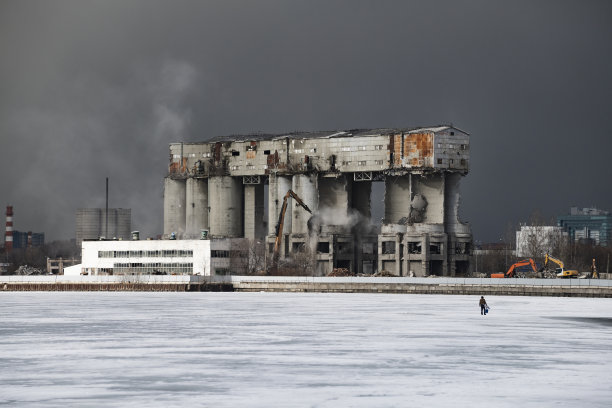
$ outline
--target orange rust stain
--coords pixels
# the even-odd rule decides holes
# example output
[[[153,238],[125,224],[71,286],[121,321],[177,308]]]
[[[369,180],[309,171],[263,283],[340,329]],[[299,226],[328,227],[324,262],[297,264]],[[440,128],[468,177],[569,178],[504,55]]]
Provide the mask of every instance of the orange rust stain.
[[[413,133],[405,135],[404,146],[404,155],[411,158],[410,163],[414,166],[414,159],[417,159],[417,165],[418,163],[418,159],[423,159],[433,157],[433,133]]]
[[[184,157],[183,157],[180,162],[171,162],[169,166],[169,172],[172,173],[185,173],[187,170],[187,164],[188,158]]]
[[[267,157],[267,167],[269,168],[273,168],[278,166],[280,160],[279,159],[279,155],[277,150],[274,150],[276,151],[272,154],[269,154]]]
[[[401,166],[402,162],[402,135],[400,134],[396,134],[391,136],[391,151],[393,154],[393,161],[394,165],[396,165]]]
[[[246,154],[246,158],[249,159],[255,159],[256,157],[256,151],[247,151]]]

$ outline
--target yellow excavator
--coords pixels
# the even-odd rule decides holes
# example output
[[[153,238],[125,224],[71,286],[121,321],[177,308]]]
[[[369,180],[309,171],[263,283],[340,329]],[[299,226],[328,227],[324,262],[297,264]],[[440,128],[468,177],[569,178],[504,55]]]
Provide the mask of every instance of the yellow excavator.
[[[556,277],[561,278],[577,278],[579,274],[577,270],[566,270],[564,267],[564,263],[560,260],[546,253],[545,257],[544,268],[546,268],[549,262],[553,262],[558,266],[555,270]]]
[[[272,264],[270,268],[270,273],[275,273],[277,269],[280,251],[280,247],[282,239],[285,215],[287,207],[288,199],[292,198],[309,213],[312,214],[312,212],[309,208],[301,199],[296,193],[291,190],[288,190],[283,199],[283,202],[276,227],[276,234],[274,247],[272,259]]]

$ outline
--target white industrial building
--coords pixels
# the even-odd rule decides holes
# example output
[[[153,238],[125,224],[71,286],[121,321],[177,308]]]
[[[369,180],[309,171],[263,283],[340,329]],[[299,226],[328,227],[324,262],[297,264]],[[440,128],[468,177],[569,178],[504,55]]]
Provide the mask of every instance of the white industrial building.
[[[554,226],[533,226],[521,225],[520,230],[516,232],[516,257],[542,257],[547,253],[552,253],[556,247],[565,243],[568,241],[568,234],[564,231],[562,227]]]
[[[155,274],[169,274],[211,275],[211,252],[209,240],[137,240],[129,241],[107,240],[82,241],[82,258],[81,273],[89,275]]]

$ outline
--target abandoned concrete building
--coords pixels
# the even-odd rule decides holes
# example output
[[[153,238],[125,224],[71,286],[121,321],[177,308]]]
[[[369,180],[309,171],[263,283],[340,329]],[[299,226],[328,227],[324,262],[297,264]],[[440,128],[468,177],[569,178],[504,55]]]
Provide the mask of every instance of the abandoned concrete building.
[[[439,126],[430,128],[353,130],[325,132],[298,132],[286,134],[253,134],[218,137],[200,143],[171,143],[169,170],[164,183],[164,236],[174,233],[178,239],[199,237],[202,230],[208,231],[209,238],[244,238],[266,242],[267,257],[271,257],[276,237],[277,223],[285,195],[291,189],[313,213],[311,214],[291,198],[286,210],[279,254],[282,259],[306,252],[316,260],[315,275],[326,275],[335,268],[346,268],[355,273],[369,274],[384,270],[398,276],[464,276],[469,273],[472,236],[469,226],[458,219],[460,180],[469,170],[469,134],[452,126]],[[384,183],[384,217],[381,224],[371,222],[372,183]]]

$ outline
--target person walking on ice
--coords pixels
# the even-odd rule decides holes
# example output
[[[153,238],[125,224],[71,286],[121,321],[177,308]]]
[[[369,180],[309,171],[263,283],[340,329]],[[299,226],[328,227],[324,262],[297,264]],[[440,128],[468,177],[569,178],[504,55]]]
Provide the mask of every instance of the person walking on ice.
[[[488,311],[488,304],[487,304],[485,299],[484,296],[481,296],[479,303],[481,311],[481,315],[486,315]]]

